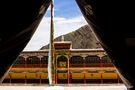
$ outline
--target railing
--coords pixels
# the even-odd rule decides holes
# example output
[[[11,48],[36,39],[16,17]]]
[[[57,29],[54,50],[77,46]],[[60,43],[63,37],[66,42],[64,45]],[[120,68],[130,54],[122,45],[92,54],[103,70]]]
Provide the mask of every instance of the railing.
[[[57,73],[56,75],[57,79],[56,77],[57,81],[56,79],[57,82],[55,83],[62,83],[69,84],[80,83],[84,84],[97,83],[122,83],[121,79],[120,78],[117,73],[114,72],[110,73],[105,73],[99,72],[95,73],[83,72],[72,72],[68,73]],[[7,78],[4,81],[4,83],[25,83],[23,84],[30,83],[37,83],[39,84],[44,83],[48,83],[47,76],[47,72],[26,72],[24,73],[12,73],[8,74]],[[42,81],[45,80],[45,82]]]
[[[83,67],[81,68],[90,67],[116,67],[111,63],[93,63],[89,64],[69,64],[69,67]],[[16,68],[43,68],[47,67],[47,64],[15,64],[11,67]],[[67,68],[67,64],[66,66],[62,66],[58,65],[57,67],[59,68],[63,68],[63,67]]]
[[[83,67],[81,68],[88,67],[113,67],[115,66],[111,63],[94,63],[88,64],[82,63],[84,64],[69,64],[69,67]]]
[[[14,68],[43,68],[47,67],[47,64],[15,64],[11,67]]]

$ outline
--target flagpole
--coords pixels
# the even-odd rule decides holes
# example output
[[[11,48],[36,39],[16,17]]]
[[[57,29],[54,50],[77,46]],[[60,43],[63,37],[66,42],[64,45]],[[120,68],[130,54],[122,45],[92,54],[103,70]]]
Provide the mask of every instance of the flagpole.
[[[51,17],[50,30],[50,41],[49,48],[48,61],[48,73],[49,85],[51,86],[55,84],[55,67],[54,54],[54,20],[53,22],[54,16],[54,2],[55,1],[51,0]]]

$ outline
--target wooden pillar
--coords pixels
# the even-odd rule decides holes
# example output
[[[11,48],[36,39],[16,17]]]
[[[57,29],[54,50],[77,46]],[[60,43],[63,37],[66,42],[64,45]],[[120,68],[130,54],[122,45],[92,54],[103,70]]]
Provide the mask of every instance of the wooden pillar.
[[[87,56],[83,56],[83,65],[84,69],[86,66],[85,63],[86,65],[85,61],[85,57]]]
[[[119,85],[120,82],[119,80],[120,80],[118,73],[117,75],[117,80]]]
[[[103,84],[103,79],[102,74],[104,73],[101,73],[101,84]]]
[[[57,59],[58,57],[58,53],[57,55],[55,50],[55,59],[54,57],[55,61],[55,84],[57,84],[58,80],[58,73],[57,72],[58,68],[57,63],[58,63]]]
[[[68,70],[68,86],[70,83],[70,74]]]
[[[41,78],[41,73],[40,76],[40,85],[42,83]]]
[[[40,68],[42,68],[41,65],[41,57],[40,60]]]
[[[11,73],[9,73],[10,81],[10,85],[12,82],[11,83],[12,78]]]
[[[57,84],[58,76],[57,72],[55,75],[56,76],[55,79],[55,84]]]
[[[38,66],[41,68],[41,60],[42,56],[38,56],[38,57],[40,60],[40,62]]]
[[[69,74],[70,75],[69,82],[71,85],[72,81],[71,83],[72,77],[71,71]]]
[[[99,54],[98,56],[100,59],[100,67],[103,67],[102,58],[104,55],[105,54]]]
[[[103,67],[102,58],[101,56],[100,59],[100,67]]]
[[[39,57],[39,65],[37,65],[40,69],[41,67],[41,57],[39,55],[38,59]]]
[[[27,60],[27,56],[24,56],[25,60],[25,66],[23,67],[27,68],[27,62],[26,64]]]
[[[85,55],[81,57],[83,57],[83,67],[86,68],[86,59],[85,58],[86,56]],[[86,72],[84,72],[84,83],[86,86],[86,80],[85,76]]]
[[[27,83],[27,76],[25,71],[25,86]]]
[[[86,85],[86,77],[85,76],[86,72],[84,72],[84,85]]]
[[[69,61],[70,59],[68,57],[68,70],[67,68],[68,72],[68,84],[70,84],[70,72],[69,74],[70,70],[69,72],[69,66],[70,62]]]

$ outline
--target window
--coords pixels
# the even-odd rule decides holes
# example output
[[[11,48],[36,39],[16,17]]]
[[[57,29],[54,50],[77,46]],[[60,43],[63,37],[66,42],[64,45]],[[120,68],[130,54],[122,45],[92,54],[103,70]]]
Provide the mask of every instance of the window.
[[[100,63],[100,58],[97,56],[87,56],[85,59],[85,63],[87,64],[96,63]]]
[[[70,64],[83,64],[84,60],[83,57],[79,56],[72,56],[70,59]]]
[[[16,61],[15,64],[25,64],[25,58],[21,56],[19,56]]]
[[[108,55],[106,55],[102,57],[102,63],[111,63],[111,61]]]
[[[48,64],[48,56],[45,56],[41,58],[41,64]]]
[[[40,64],[40,58],[39,58],[36,56],[31,56],[27,58],[27,64]]]

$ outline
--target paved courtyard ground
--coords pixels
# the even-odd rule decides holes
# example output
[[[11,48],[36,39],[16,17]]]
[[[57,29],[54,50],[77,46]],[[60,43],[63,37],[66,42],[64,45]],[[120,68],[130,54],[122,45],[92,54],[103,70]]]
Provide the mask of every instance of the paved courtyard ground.
[[[70,85],[66,86],[62,85],[50,87],[45,85],[46,86],[42,85],[39,86],[35,85],[28,85],[30,86],[24,85],[2,85],[0,86],[0,90],[127,90],[125,86],[123,84],[119,84],[113,85],[105,84],[107,85],[84,85],[86,86],[82,85],[84,86],[80,85]]]

